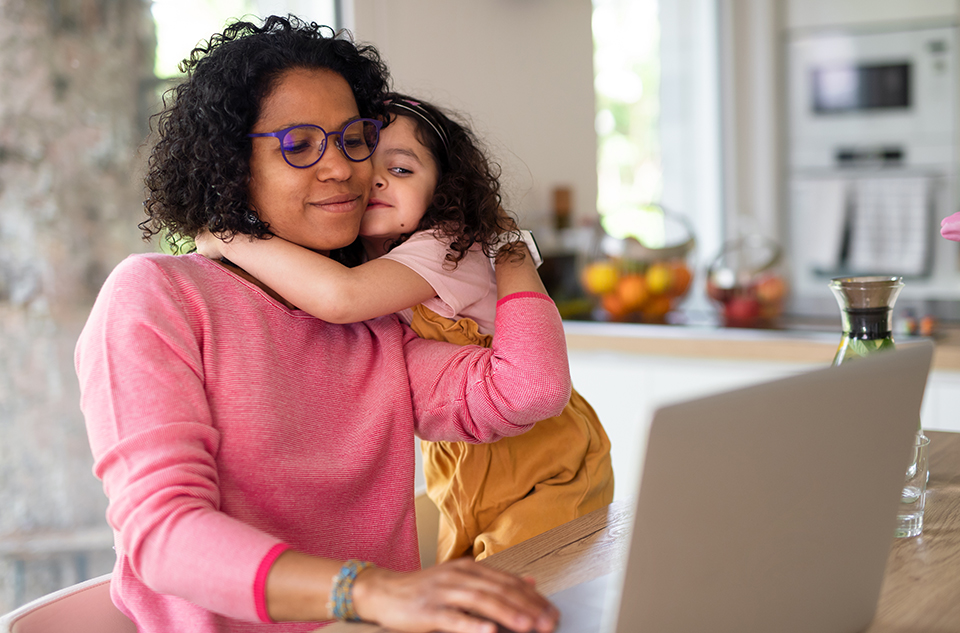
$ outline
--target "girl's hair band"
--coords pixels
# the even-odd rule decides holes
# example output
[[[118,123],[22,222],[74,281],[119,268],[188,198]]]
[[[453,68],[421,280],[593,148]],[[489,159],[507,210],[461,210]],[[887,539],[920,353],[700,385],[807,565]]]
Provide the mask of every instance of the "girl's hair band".
[[[417,102],[404,99],[402,100],[389,100],[384,103],[389,107],[398,108],[407,111],[415,115],[427,123],[440,139],[444,147],[445,152],[449,152],[449,139],[447,134],[443,127],[436,122],[431,114]]]

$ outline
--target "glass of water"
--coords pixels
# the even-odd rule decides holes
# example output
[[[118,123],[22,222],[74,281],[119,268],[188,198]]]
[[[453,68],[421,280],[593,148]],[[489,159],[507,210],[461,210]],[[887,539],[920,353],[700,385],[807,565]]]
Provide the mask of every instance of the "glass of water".
[[[901,497],[901,503],[897,521],[896,532],[896,537],[912,537],[920,535],[922,531],[926,488],[929,471],[928,460],[930,439],[921,433],[915,434],[913,458],[906,474],[906,480]]]

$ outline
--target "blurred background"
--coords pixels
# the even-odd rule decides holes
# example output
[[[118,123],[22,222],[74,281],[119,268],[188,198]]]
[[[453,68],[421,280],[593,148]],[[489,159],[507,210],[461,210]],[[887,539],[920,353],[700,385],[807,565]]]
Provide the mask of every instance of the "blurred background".
[[[958,1],[944,0],[408,0],[0,0],[0,614],[47,592],[111,570],[114,557],[101,486],[93,476],[73,366],[73,347],[99,288],[112,268],[129,253],[159,249],[141,240],[143,164],[149,152],[150,118],[179,77],[178,63],[196,44],[238,17],[288,13],[353,31],[356,39],[377,45],[391,69],[396,89],[425,97],[465,114],[503,168],[506,203],[536,235],[547,260],[541,272],[567,319],[662,324],[839,330],[839,312],[825,282],[836,274],[900,274],[908,281],[897,309],[944,324],[960,319],[960,263],[956,244],[938,238],[939,219],[956,211]]]

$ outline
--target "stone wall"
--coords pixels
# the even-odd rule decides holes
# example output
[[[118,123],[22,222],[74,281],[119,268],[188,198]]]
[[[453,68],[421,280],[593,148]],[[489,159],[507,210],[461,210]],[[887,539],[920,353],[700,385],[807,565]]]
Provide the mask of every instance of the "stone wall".
[[[143,217],[141,177],[148,117],[157,100],[153,68],[155,38],[149,0],[0,0],[0,614],[30,599],[82,579],[110,571],[113,555],[108,544],[90,553],[49,553],[67,546],[71,535],[104,532],[106,501],[99,483],[91,473],[92,461],[78,404],[79,393],[73,365],[73,347],[97,292],[109,271],[128,253],[155,248],[142,242],[137,225]],[[45,553],[15,554],[25,541],[51,534]]]

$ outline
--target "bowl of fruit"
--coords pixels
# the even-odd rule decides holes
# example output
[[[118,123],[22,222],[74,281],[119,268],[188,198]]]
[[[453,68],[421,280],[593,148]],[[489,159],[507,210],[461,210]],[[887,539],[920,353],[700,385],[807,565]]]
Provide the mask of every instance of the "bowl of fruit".
[[[783,251],[777,242],[759,235],[750,235],[727,242],[707,269],[706,292],[720,307],[724,325],[731,327],[771,327],[782,312],[783,302],[787,293],[787,285],[779,266]]]
[[[647,231],[619,238],[604,233],[600,235],[594,255],[581,270],[580,280],[584,289],[596,302],[595,316],[601,320],[629,322],[664,323],[669,313],[676,309],[688,292],[693,278],[693,268],[688,260],[695,244],[693,231],[684,217],[663,210],[657,206],[651,205],[645,208]]]

